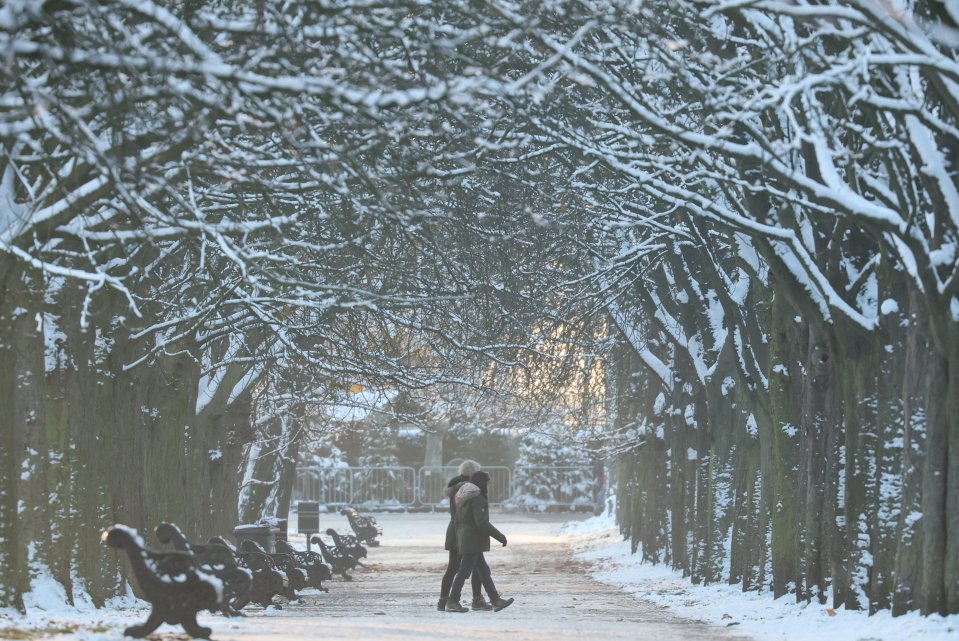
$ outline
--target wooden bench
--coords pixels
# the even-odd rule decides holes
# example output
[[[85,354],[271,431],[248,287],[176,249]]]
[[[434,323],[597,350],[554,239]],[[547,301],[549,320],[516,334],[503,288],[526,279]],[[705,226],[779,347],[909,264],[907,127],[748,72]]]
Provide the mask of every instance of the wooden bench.
[[[341,510],[341,514],[346,515],[351,526],[358,540],[374,547],[379,545],[379,541],[375,539],[382,534],[382,528],[376,524],[376,519],[370,516],[363,516],[359,514],[355,508],[348,507]]]
[[[275,545],[278,552],[291,556],[296,562],[300,568],[306,571],[307,577],[307,586],[323,591],[328,591],[322,584],[322,581],[331,579],[332,575],[330,566],[323,562],[322,556],[314,552],[306,552],[297,550],[288,541],[282,540],[277,540]]]
[[[311,542],[320,548],[323,558],[330,566],[333,572],[342,576],[344,580],[349,581],[353,579],[347,572],[355,568],[357,564],[356,559],[349,555],[341,553],[337,548],[328,546],[318,534],[311,537]]]
[[[163,624],[180,625],[193,638],[210,639],[211,629],[199,626],[196,619],[197,612],[219,609],[223,599],[223,583],[216,577],[203,571],[194,555],[181,551],[159,553],[149,550],[142,539],[135,530],[121,525],[116,525],[103,533],[101,539],[110,547],[125,550],[136,582],[145,599],[151,604],[152,609],[147,621],[140,625],[127,627],[124,635],[142,639]]]
[[[223,582],[223,599],[219,610],[226,616],[243,616],[234,605],[238,602],[246,598],[250,591],[253,581],[253,574],[249,569],[238,566],[236,558],[230,550],[220,545],[204,545],[191,543],[177,526],[171,523],[161,523],[155,529],[155,534],[160,543],[171,545],[178,551],[193,554],[196,558],[202,570],[215,576]]]
[[[253,575],[252,585],[246,596],[239,598],[232,605],[238,611],[250,603],[256,603],[264,607],[271,605],[274,595],[286,595],[288,591],[288,580],[285,575],[278,570],[273,560],[267,554],[255,552],[239,552],[226,540],[221,537],[214,537],[209,540],[209,544],[219,546],[229,551],[234,557],[238,565],[251,571]]]
[[[362,558],[367,558],[368,554],[367,548],[363,546],[355,536],[351,535],[341,535],[331,528],[327,528],[326,533],[333,541],[336,548],[343,554],[351,556],[357,560],[357,564],[362,567],[363,564],[358,560]]]
[[[294,558],[288,554],[278,553],[268,553],[255,541],[246,538],[240,545],[240,552],[264,554],[272,560],[276,568],[285,574],[287,579],[287,589],[285,595],[291,600],[299,598],[296,592],[305,588],[307,584],[307,573],[298,566]]]

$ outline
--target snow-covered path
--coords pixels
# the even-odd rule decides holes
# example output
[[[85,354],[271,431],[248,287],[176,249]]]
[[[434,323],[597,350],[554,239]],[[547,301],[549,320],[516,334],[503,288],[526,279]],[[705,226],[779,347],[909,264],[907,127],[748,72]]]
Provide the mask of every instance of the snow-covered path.
[[[495,547],[488,557],[497,586],[504,595],[516,597],[516,603],[502,612],[443,613],[434,609],[447,554],[441,548],[448,516],[444,514],[410,514],[376,515],[385,532],[382,547],[371,548],[366,568],[356,573],[352,583],[334,579],[327,594],[305,591],[302,601],[275,608],[247,607],[247,618],[230,620],[210,613],[199,616],[201,625],[213,627],[213,641],[297,641],[304,638],[326,641],[466,640],[541,641],[585,641],[590,639],[644,641],[742,640],[726,630],[676,616],[660,606],[641,601],[617,588],[593,580],[571,554],[568,537],[558,531],[569,515],[493,514],[491,519],[509,538],[508,548]],[[59,608],[54,611],[32,610],[26,621],[16,616],[0,616],[0,637],[81,641],[120,641],[124,627],[145,620],[146,612],[141,609],[76,610]],[[345,519],[337,515],[321,515],[321,527],[349,531]],[[186,639],[179,627],[163,626],[150,639]],[[35,597],[39,604],[62,602],[49,588]],[[18,636],[11,628],[31,628],[31,634]],[[293,543],[305,544],[303,537],[292,536]]]
[[[501,612],[440,613],[434,608],[446,556],[440,545],[448,516],[417,514],[378,516],[384,528],[383,547],[371,549],[369,566],[351,583],[331,582],[329,595],[307,596],[303,605],[294,604],[275,614],[252,610],[250,618],[237,624],[213,618],[214,638],[220,641],[277,641],[309,637],[331,641],[367,639],[433,639],[452,640],[508,639],[514,641],[555,641],[593,639],[670,641],[727,638],[726,631],[677,617],[656,606],[645,603],[588,577],[582,566],[573,560],[566,542],[556,531],[566,516],[493,515],[493,520],[509,538],[508,548],[495,547],[488,557],[498,587],[505,595],[516,597],[516,604]],[[332,516],[322,524],[345,530]]]

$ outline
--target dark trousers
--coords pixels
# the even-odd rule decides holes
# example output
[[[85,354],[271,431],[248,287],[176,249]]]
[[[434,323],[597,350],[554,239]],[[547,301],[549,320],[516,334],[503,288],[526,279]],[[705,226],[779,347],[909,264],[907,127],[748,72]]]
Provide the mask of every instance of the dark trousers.
[[[478,574],[491,602],[495,601],[499,595],[492,580],[489,567],[482,552],[470,554],[462,554],[459,569],[453,581],[448,599],[458,603],[466,578],[472,575],[475,579]]]
[[[441,589],[441,598],[448,598],[454,578],[460,566],[460,554],[456,551],[449,551],[449,560],[448,565],[442,580]],[[477,573],[472,574],[472,590],[474,599],[482,596],[482,584],[481,579]]]

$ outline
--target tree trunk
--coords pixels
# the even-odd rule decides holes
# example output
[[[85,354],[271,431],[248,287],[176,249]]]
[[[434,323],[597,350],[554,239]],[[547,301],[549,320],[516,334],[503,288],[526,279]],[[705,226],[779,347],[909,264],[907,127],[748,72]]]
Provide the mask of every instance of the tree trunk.
[[[946,512],[947,500],[947,481],[949,473],[949,459],[950,431],[954,428],[949,417],[951,400],[947,396],[951,392],[950,375],[950,359],[941,352],[932,352],[927,373],[927,423],[922,490],[922,541],[923,551],[922,574],[922,614],[947,613],[946,584],[947,542],[948,536]]]
[[[20,499],[19,481],[20,477],[20,454],[17,424],[14,412],[9,409],[14,407],[16,396],[16,384],[17,354],[13,315],[17,305],[17,294],[21,277],[20,265],[7,255],[0,253],[0,408],[9,408],[0,412],[0,607],[11,607],[23,611],[22,596],[28,585],[26,565],[26,546],[20,526],[18,507]]]
[[[869,605],[869,580],[866,559],[871,543],[867,513],[877,505],[870,506],[867,494],[867,482],[870,474],[869,461],[874,457],[875,423],[874,408],[877,401],[873,382],[879,369],[878,346],[871,340],[856,340],[853,336],[840,334],[837,327],[836,343],[845,346],[840,368],[840,379],[844,400],[844,424],[843,441],[845,464],[843,468],[844,482],[843,520],[844,524],[845,560],[843,572],[849,579],[849,592],[844,600],[846,609],[867,609]]]
[[[690,576],[691,568],[687,545],[687,533],[688,523],[687,516],[688,470],[689,464],[688,460],[687,427],[683,418],[672,415],[667,417],[668,432],[670,440],[670,507],[671,539],[670,546],[673,568],[681,570],[684,576]]]
[[[930,354],[925,328],[918,320],[922,310],[918,292],[913,288],[910,292],[908,323],[904,344],[905,356],[902,384],[902,408],[903,436],[901,472],[902,486],[896,535],[895,568],[895,582],[892,599],[892,614],[896,616],[922,607],[921,593],[923,569],[922,556],[924,547],[922,539],[922,477],[926,447],[925,438],[927,425],[926,418],[925,378],[919,374],[927,371]]]
[[[426,432],[426,440],[424,456],[424,466],[432,468],[442,467],[444,463],[443,441],[449,429],[451,421],[448,413],[434,423],[434,429]]]
[[[302,423],[287,414],[270,421],[255,443],[248,446],[244,456],[244,473],[238,507],[240,523],[255,523],[264,518],[277,516],[285,518],[289,508],[289,500],[295,480],[295,469],[297,453],[302,434]]]
[[[825,493],[827,485],[827,443],[834,441],[834,433],[840,429],[841,411],[840,399],[829,337],[814,324],[808,328],[809,339],[806,357],[801,415],[801,474],[803,493],[803,579],[799,597],[808,600],[815,598],[820,603],[826,603],[827,565],[824,553],[826,540],[832,529],[823,523],[831,518],[826,509]]]
[[[42,293],[44,289],[41,273],[25,268],[11,297],[17,306],[13,313],[12,339],[15,353],[13,413],[15,446],[18,452],[19,496],[18,528],[23,535],[22,542],[28,546],[28,561],[44,568],[49,567],[50,534],[51,530],[47,517],[48,501],[47,474],[49,452],[44,414],[46,389]]]
[[[796,591],[801,579],[800,539],[797,524],[802,522],[796,488],[800,486],[797,474],[799,463],[799,427],[801,419],[800,405],[802,376],[799,370],[799,358],[806,350],[804,337],[798,336],[793,319],[794,311],[782,296],[775,295],[770,316],[770,400],[773,416],[769,429],[761,433],[760,438],[768,443],[769,459],[768,475],[771,485],[770,506],[772,537],[771,561],[773,594],[777,598],[787,593]]]

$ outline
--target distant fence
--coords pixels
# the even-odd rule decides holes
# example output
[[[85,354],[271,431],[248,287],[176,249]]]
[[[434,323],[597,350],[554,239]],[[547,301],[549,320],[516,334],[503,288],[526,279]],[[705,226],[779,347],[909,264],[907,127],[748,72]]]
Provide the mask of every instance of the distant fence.
[[[448,503],[445,494],[448,481],[458,474],[458,468],[454,466],[446,466],[442,467],[421,467],[418,474],[418,501],[424,505],[435,506]],[[482,468],[490,475],[489,492],[489,501],[493,504],[500,504],[509,500],[512,495],[512,472],[509,467],[497,466]]]
[[[315,501],[331,506],[350,505],[383,508],[393,507],[402,508],[417,505],[436,507],[449,505],[445,492],[449,479],[457,475],[458,469],[454,466],[423,467],[416,471],[411,467],[298,467],[294,495],[294,500]],[[530,509],[585,506],[593,505],[595,487],[591,469],[586,467],[531,466],[513,469],[503,466],[483,467],[490,476],[489,495],[490,503],[496,505],[513,505]]]
[[[363,468],[350,468],[353,481],[352,488],[353,492],[350,504],[362,506],[412,506],[416,501],[416,471],[410,467],[365,467]]]
[[[294,489],[294,498],[299,500],[316,501],[322,504],[335,506],[356,505],[408,507],[415,504],[417,494],[416,471],[410,467],[310,467],[297,469],[297,480]]]

